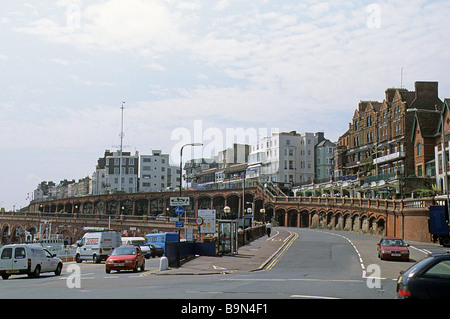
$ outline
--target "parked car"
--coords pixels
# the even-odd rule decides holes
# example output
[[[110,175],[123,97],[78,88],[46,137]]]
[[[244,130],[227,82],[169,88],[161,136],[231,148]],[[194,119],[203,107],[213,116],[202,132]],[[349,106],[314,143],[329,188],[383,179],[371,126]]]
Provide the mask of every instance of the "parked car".
[[[149,244],[149,246],[151,251],[151,255],[154,259],[156,256],[160,257],[164,255],[164,249],[160,246],[152,244]]]
[[[409,261],[410,253],[408,247],[410,246],[404,242],[403,239],[395,237],[383,237],[378,244],[378,257],[383,260],[383,259],[402,260]]]
[[[41,246],[36,244],[12,244],[1,247],[0,252],[0,273],[3,279],[8,279],[11,274],[26,274],[30,277],[39,277],[41,273],[48,272],[54,272],[56,276],[60,276],[63,265],[62,260],[49,252]]]
[[[397,281],[397,292],[400,298],[446,299],[450,299],[450,253],[445,254],[432,255],[416,263],[400,275]]]
[[[146,244],[146,239],[143,237],[122,237],[122,245],[132,245],[139,246],[146,259],[149,259],[151,256],[151,250],[147,243]]]
[[[139,246],[122,246],[115,248],[110,256],[109,255],[106,261],[105,266],[106,273],[110,273],[112,269],[118,271],[123,270],[132,270],[137,273],[139,267],[140,271],[145,271],[145,257],[140,250]]]

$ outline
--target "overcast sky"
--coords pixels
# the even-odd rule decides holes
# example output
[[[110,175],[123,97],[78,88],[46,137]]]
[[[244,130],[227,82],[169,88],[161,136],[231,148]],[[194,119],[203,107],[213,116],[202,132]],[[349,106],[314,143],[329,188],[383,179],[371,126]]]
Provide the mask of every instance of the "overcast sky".
[[[201,155],[209,156],[228,144],[241,132],[257,132],[258,137],[272,131],[324,132],[327,138],[334,141],[346,131],[360,100],[383,100],[386,88],[402,86],[414,91],[414,81],[439,81],[439,98],[450,97],[448,70],[450,58],[450,5],[449,1],[378,1],[210,0],[95,0],[26,1],[1,1],[0,22],[0,118],[2,163],[1,167],[0,206],[10,209],[27,205],[27,196],[42,181],[83,178],[93,173],[97,160],[106,149],[115,150],[120,143],[121,104],[124,100],[125,150],[149,155],[154,148],[170,154],[176,163],[180,145],[186,141],[206,144],[194,154],[186,149],[185,157]]]

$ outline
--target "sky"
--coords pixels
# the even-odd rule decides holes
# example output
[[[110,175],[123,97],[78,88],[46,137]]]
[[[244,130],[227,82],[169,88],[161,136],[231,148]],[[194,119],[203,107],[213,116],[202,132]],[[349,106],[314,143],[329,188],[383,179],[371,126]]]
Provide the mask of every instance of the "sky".
[[[414,91],[414,81],[439,81],[439,98],[450,97],[450,80],[448,76],[450,32],[450,3],[446,0],[369,1],[221,0],[106,0],[12,1],[0,0],[0,133],[1,161],[0,206],[9,210],[27,206],[30,195],[41,181],[77,180],[93,174],[98,159],[108,150],[117,150],[120,144],[121,105],[124,105],[124,150],[144,154],[159,150],[169,154],[174,163],[179,163],[179,148],[186,143],[203,143],[203,147],[186,147],[182,158],[209,157],[234,142],[248,142],[276,131],[324,132],[326,138],[336,141],[347,129],[360,100],[383,101],[386,88],[403,87]]]

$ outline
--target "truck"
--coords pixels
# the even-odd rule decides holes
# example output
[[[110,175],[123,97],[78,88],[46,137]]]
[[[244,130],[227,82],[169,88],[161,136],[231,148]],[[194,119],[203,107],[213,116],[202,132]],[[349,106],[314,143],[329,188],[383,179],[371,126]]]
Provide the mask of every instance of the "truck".
[[[439,242],[442,246],[446,247],[450,247],[450,227],[448,210],[446,205],[432,205],[428,207],[429,211],[429,231],[432,237],[433,242]]]
[[[106,260],[109,254],[117,247],[121,246],[121,236],[120,232],[115,231],[107,229],[92,229],[95,231],[89,231],[84,234],[81,240],[77,241],[77,249],[75,255],[75,259],[77,263],[81,263],[84,260],[91,260],[99,264],[102,260]]]

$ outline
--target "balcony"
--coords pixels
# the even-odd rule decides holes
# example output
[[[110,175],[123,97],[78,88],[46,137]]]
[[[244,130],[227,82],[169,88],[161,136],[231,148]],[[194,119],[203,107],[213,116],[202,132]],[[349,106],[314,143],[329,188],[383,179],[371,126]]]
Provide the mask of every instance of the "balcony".
[[[403,152],[396,152],[380,157],[376,158],[373,160],[373,164],[378,164],[383,163],[389,161],[396,160],[405,157],[405,153]]]

